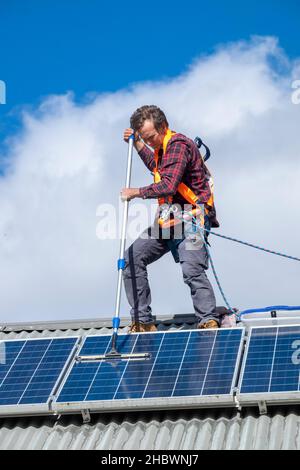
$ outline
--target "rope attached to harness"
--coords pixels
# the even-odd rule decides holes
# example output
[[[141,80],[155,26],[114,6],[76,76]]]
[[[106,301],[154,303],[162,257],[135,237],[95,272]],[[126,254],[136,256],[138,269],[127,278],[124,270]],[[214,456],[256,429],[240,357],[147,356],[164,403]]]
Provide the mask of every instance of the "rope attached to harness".
[[[219,280],[213,261],[204,233],[211,234],[219,237],[228,240],[248,246],[255,249],[279,256],[296,261],[300,261],[300,258],[299,258],[279,252],[278,252],[256,245],[234,238],[221,234],[215,233],[201,225],[196,218],[193,218],[193,227],[187,231],[195,231],[195,227],[200,234],[208,255],[211,265],[214,276],[220,292],[223,299],[227,307],[232,313],[232,314],[236,312],[236,309],[232,308],[226,297],[223,289]],[[185,210],[182,214],[184,215]]]

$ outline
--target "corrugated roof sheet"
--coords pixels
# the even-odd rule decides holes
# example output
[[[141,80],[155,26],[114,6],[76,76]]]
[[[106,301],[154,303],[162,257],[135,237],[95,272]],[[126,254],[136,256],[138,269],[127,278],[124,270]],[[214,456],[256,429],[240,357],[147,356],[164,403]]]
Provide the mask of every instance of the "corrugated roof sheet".
[[[77,335],[81,336],[88,335],[110,334],[112,329],[112,318],[100,319],[65,321],[41,322],[10,324],[0,326],[0,340],[17,338],[20,339],[24,338],[72,336]],[[165,315],[159,316],[159,320],[156,321],[156,325],[159,331],[178,329],[182,330],[196,328],[197,322],[197,317],[193,314],[180,314],[172,316]],[[256,319],[254,314],[243,318],[243,323],[239,323],[235,326],[247,326],[252,324],[256,326],[288,324],[300,324],[300,312],[294,312],[292,316],[286,317],[282,316],[275,319],[270,317]],[[130,324],[130,318],[121,318],[120,333],[125,332]],[[229,328],[229,325],[224,326]]]
[[[254,416],[248,413],[241,417],[237,415],[230,418],[222,417],[215,418],[212,411],[212,417],[202,418],[195,417],[173,420],[167,418],[162,420],[156,419],[148,420],[146,416],[133,423],[126,415],[121,422],[114,421],[106,423],[100,419],[92,424],[82,424],[78,418],[70,416],[64,424],[54,423],[47,419],[8,419],[1,422],[0,437],[0,449],[20,450],[24,449],[43,450],[61,449],[94,450],[192,450],[245,450],[260,449],[264,450],[279,449],[300,449],[300,418],[296,412],[288,412],[287,416],[277,413],[272,416]]]
[[[3,325],[0,329],[0,340],[33,338],[44,337],[55,337],[79,335],[80,336],[89,335],[110,334],[112,329],[112,319],[91,320],[75,321],[23,323],[17,324],[9,324]],[[159,331],[174,329],[189,329],[196,325],[196,317],[191,313],[186,315],[180,315],[172,317],[167,316],[163,317],[156,323]],[[130,322],[129,318],[121,318],[120,333],[125,332]]]

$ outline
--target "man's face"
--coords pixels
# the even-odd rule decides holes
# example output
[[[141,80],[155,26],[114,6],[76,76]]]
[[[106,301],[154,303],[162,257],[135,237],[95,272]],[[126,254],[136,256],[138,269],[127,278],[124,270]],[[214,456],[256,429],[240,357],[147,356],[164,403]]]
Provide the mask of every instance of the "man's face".
[[[162,145],[165,134],[165,129],[164,129],[159,132],[155,129],[154,124],[152,120],[146,120],[143,125],[141,129],[140,128],[139,133],[144,142],[148,145],[154,149],[160,148]]]

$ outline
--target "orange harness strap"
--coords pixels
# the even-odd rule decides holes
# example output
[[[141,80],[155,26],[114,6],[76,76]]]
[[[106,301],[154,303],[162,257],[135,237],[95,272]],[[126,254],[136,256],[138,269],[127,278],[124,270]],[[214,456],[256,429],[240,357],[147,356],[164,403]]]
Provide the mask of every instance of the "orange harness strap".
[[[192,190],[185,184],[181,182],[178,187],[177,190],[180,194],[186,201],[194,206],[197,205],[198,198]],[[156,149],[154,153],[155,166],[154,171],[154,183],[158,183],[162,180],[158,170],[159,149]],[[168,129],[167,130],[163,140],[163,156],[165,153],[169,140],[177,133]],[[167,203],[172,204],[173,198],[171,195],[166,198],[164,197],[158,198],[158,204],[161,205]],[[206,204],[212,207],[213,205],[213,193],[206,203]]]
[[[155,149],[154,156],[155,163],[154,174],[154,183],[158,183],[161,181],[161,177],[158,170],[159,149]],[[176,132],[174,132],[169,129],[167,129],[166,133],[163,140],[163,154],[165,154],[168,143],[172,136],[176,135]],[[158,204],[161,206],[163,204],[167,203],[172,204],[173,197],[169,195],[166,199],[165,197],[158,198]]]

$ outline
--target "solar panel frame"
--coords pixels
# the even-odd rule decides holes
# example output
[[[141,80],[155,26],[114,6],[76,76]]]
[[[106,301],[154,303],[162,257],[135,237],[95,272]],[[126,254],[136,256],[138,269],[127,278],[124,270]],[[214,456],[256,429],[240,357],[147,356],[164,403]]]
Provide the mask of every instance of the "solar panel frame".
[[[274,341],[274,346],[272,352],[272,367],[270,371],[270,376],[265,378],[269,381],[269,390],[271,387],[274,369],[274,363],[276,355],[279,351],[276,348],[280,330],[287,329],[291,330],[297,326],[299,329],[299,352],[300,350],[300,323],[299,320],[297,324],[292,324],[288,323],[284,324],[279,324],[275,321],[273,325],[253,325],[247,329],[248,332],[246,346],[241,365],[237,387],[237,400],[241,406],[246,405],[256,405],[261,403],[270,404],[279,404],[283,403],[288,404],[300,403],[300,359],[299,362],[299,367],[298,390],[285,390],[277,391],[273,390],[269,391],[263,390],[259,391],[247,392],[243,391],[243,383],[247,366],[247,362],[249,357],[249,351],[251,347],[251,340],[255,332],[261,330],[277,330],[276,337]],[[291,356],[293,355],[293,351],[289,350]]]
[[[26,344],[45,341],[51,341],[46,349],[46,352],[49,350],[53,340],[64,343],[67,340],[75,340],[67,358],[64,363],[52,387],[48,397],[44,402],[28,403],[20,403],[4,404],[0,405],[0,416],[3,417],[15,415],[19,416],[41,414],[48,414],[52,413],[51,407],[51,403],[56,392],[73,359],[75,356],[81,340],[80,336],[75,336],[59,337],[55,336],[20,339],[4,339],[0,340],[0,347],[2,351],[2,356],[4,356],[3,351],[3,345],[15,343],[19,343],[22,345],[20,349],[2,380],[0,379],[0,385],[2,386],[5,381],[13,370],[13,366],[16,362]],[[28,380],[28,384],[24,387],[24,391],[21,392],[20,401],[22,400],[31,386],[39,374],[43,375],[43,369],[38,370],[47,354],[45,353],[35,368],[31,376]],[[39,384],[37,384],[37,388],[39,388]],[[3,363],[3,357],[1,363]]]
[[[216,334],[225,334],[225,330],[232,331],[240,331],[240,335],[232,377],[230,389],[230,393],[222,395],[203,395],[162,397],[138,398],[130,398],[110,400],[81,400],[75,401],[67,400],[63,402],[59,401],[60,395],[65,386],[72,371],[73,367],[70,367],[60,386],[52,405],[52,409],[57,413],[74,412],[79,412],[85,410],[103,412],[143,410],[147,409],[184,408],[212,407],[219,406],[236,406],[234,399],[233,392],[236,386],[238,370],[243,348],[244,341],[245,329],[239,327],[234,329],[230,328],[215,330],[201,330],[202,334],[207,335]],[[131,339],[140,335],[163,335],[163,337],[180,333],[185,334],[195,333],[195,329],[190,330],[174,330],[162,332],[131,334]],[[77,355],[87,354],[82,352],[85,342],[81,345],[81,349]],[[98,338],[106,336],[111,339],[111,335],[100,335]],[[107,353],[110,348],[108,342],[106,350]],[[98,354],[105,354],[105,351],[98,352]],[[129,335],[119,335],[119,337],[125,336]],[[91,337],[87,336],[86,339]]]

